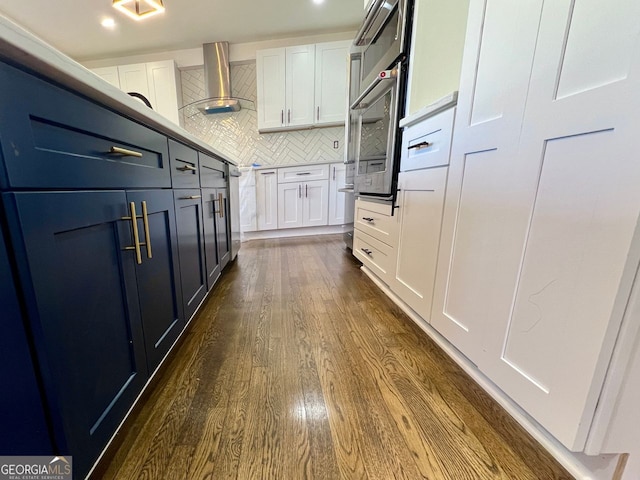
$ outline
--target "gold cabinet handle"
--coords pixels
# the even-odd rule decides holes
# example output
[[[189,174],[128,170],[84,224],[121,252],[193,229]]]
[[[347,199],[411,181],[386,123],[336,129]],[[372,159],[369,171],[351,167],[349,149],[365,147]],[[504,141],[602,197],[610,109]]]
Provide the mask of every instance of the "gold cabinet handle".
[[[136,260],[137,264],[142,264],[141,252],[139,236],[137,222],[137,218],[135,204],[134,202],[130,202],[130,217],[122,217],[123,220],[130,220],[132,228],[133,235],[134,245],[125,247],[125,250],[135,250]]]
[[[145,242],[144,244],[146,248],[147,254],[147,258],[150,259],[152,258],[152,251],[150,235],[150,230],[149,226],[147,205],[146,201],[142,201],[142,214],[143,222],[145,233]]]
[[[176,167],[176,170],[181,171],[197,171],[197,168],[194,166],[188,165],[186,165],[182,167]]]
[[[220,218],[224,218],[224,200],[223,195],[222,193],[218,193],[219,210],[219,214]]]
[[[188,196],[180,197],[181,200],[189,200],[200,199],[201,197],[201,195],[192,195]]]
[[[125,156],[130,156],[140,158],[144,155],[140,152],[135,151],[126,149],[120,147],[112,146],[109,151],[110,154],[115,154]]]

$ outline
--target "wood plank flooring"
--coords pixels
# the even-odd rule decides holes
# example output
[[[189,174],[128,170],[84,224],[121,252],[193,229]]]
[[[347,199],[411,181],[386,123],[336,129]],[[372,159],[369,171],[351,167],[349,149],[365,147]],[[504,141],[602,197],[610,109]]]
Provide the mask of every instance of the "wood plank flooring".
[[[359,270],[359,265],[344,248],[338,235],[247,242],[191,325],[179,352],[164,368],[152,392],[117,440],[119,447],[96,471],[92,478],[168,480],[267,479],[379,479],[482,480],[486,479],[555,480],[572,478],[420,330]]]

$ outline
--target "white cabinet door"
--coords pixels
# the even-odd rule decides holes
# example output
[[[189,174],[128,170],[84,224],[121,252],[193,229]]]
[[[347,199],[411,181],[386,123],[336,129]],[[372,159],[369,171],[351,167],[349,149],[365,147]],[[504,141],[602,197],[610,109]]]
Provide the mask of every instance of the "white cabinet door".
[[[347,98],[348,55],[350,42],[344,42],[317,43],[315,57],[315,125],[338,124],[344,124],[346,118]]]
[[[153,62],[146,64],[149,96],[148,98],[154,109],[159,113],[179,126],[179,114],[178,87],[177,72],[174,60],[169,61]]]
[[[140,64],[135,64],[118,66],[119,79],[120,83],[120,87],[125,93],[134,92],[142,94],[148,99],[150,98],[149,86],[148,81],[146,63],[142,63]],[[155,108],[154,102],[151,102],[153,108]]]
[[[277,172],[276,168],[271,170],[256,170],[256,195],[257,227],[258,230],[270,230],[278,228],[278,195]]]
[[[435,328],[478,366],[486,365],[488,357],[499,355],[524,242],[529,210],[528,179],[519,174],[517,158],[520,134],[543,0],[516,2],[508,0],[471,1],[454,135],[444,211],[442,236],[431,323]]]
[[[329,182],[326,180],[318,180],[303,183],[303,203],[302,226],[308,227],[311,226],[325,226],[328,224]]]
[[[345,188],[346,178],[346,165],[343,163],[330,164],[329,198],[329,204],[328,225],[341,225],[353,222],[353,209],[347,219],[347,211],[345,207],[346,198],[346,194],[338,190]]]
[[[302,46],[290,47],[286,48],[286,78],[285,82],[286,90],[286,108],[285,119],[286,127],[312,125],[314,122],[314,87],[315,45],[304,45]]]
[[[632,244],[640,214],[640,164],[637,160],[638,112],[640,101],[640,3],[636,0],[622,0],[605,9],[599,0],[561,1],[544,3],[526,107],[516,171],[524,191],[519,200],[527,206],[522,215],[526,225],[526,246],[517,263],[516,288],[508,302],[511,310],[505,322],[498,355],[487,369],[494,381],[570,450],[583,450],[640,256]]]
[[[447,167],[436,168],[410,172],[402,172],[399,176],[399,187],[400,191],[397,203],[400,220],[400,231],[398,245],[398,255],[394,281],[392,287],[393,291],[426,321],[430,320],[442,218]]]
[[[278,229],[303,227],[303,193],[304,183],[285,183],[277,185],[278,197]]]
[[[105,67],[92,69],[93,72],[115,87],[121,89],[120,84],[118,72],[118,66],[113,66],[111,67]]]
[[[278,128],[285,126],[286,99],[285,92],[286,49],[282,48],[259,50],[256,53],[257,81],[257,104],[258,130]]]

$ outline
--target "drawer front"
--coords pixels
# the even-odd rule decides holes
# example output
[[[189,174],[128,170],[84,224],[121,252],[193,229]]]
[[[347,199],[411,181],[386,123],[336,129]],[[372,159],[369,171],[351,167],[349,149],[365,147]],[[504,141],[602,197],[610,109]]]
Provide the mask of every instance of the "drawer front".
[[[174,188],[200,188],[200,174],[198,158],[198,152],[192,148],[177,142],[173,140],[169,140],[169,147],[171,171],[172,184]]]
[[[365,202],[357,199],[356,204],[354,223],[356,229],[368,234],[380,241],[388,245],[393,246],[397,245],[397,239],[399,230],[398,219],[397,215],[391,217],[391,208],[385,205],[380,205],[370,202]],[[386,213],[381,213],[386,209]]]
[[[228,165],[221,161],[213,157],[199,152],[200,170],[200,181],[202,187],[219,188],[223,188],[227,186],[228,170]]]
[[[354,255],[367,267],[386,283],[389,284],[395,274],[395,268],[397,255],[397,251],[393,248],[360,231],[356,230],[354,233],[353,248]]]
[[[456,108],[452,108],[413,126],[406,128],[403,132],[401,164],[401,172],[448,165],[449,161],[453,125]]]
[[[281,168],[278,169],[278,183],[284,183],[306,181],[329,179],[329,167],[328,163],[323,165],[317,165],[293,167]]]
[[[167,140],[165,136],[79,96],[5,64],[0,62],[0,147],[5,168],[0,168],[0,183],[3,188],[108,188],[171,187]]]

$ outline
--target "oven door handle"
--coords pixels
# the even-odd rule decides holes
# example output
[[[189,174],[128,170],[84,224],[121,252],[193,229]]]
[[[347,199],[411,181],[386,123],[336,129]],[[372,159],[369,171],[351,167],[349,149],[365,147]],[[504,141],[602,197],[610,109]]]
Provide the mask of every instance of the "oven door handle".
[[[355,37],[353,44],[356,45],[361,45],[361,42],[364,36],[369,29],[375,18],[375,14],[381,7],[385,0],[374,0],[370,6],[365,18],[360,28]]]
[[[392,80],[396,79],[397,75],[397,69],[394,68],[393,70],[385,70],[380,72],[376,78],[362,93],[355,101],[350,108],[351,110],[355,110],[366,107],[363,105],[363,101],[382,81]]]

